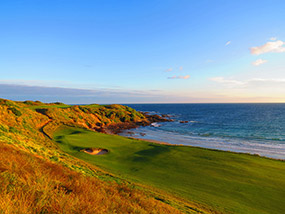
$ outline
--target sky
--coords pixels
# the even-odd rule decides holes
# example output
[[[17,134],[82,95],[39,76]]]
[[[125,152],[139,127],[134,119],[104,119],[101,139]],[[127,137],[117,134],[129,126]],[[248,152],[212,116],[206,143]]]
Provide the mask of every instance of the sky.
[[[63,102],[73,104],[104,103],[221,103],[262,102],[285,102],[285,0],[241,0],[237,1],[219,0],[146,0],[142,1],[128,0],[10,0],[0,2],[0,98],[16,100],[39,100],[45,102]]]

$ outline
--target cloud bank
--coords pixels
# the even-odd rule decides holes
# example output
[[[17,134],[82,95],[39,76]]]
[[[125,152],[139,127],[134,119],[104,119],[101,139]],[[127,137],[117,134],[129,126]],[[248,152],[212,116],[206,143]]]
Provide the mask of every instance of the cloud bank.
[[[159,101],[163,102],[166,96],[163,91],[157,90],[125,90],[103,89],[98,89],[94,90],[86,89],[69,88],[55,87],[31,86],[16,84],[4,84],[0,83],[0,98],[10,99],[15,100],[39,100],[45,102],[55,102],[59,101],[71,104],[101,103],[123,103],[146,102],[146,101],[151,102]]]

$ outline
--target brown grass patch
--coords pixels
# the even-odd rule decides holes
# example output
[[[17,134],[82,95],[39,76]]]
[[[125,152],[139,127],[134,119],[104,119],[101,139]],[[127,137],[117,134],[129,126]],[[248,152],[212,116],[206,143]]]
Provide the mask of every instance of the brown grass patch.
[[[120,184],[102,181],[94,177],[88,177],[76,172],[72,171],[67,168],[36,157],[34,155],[21,151],[14,147],[3,144],[0,145],[0,213],[180,213],[178,210],[149,196],[124,184]]]

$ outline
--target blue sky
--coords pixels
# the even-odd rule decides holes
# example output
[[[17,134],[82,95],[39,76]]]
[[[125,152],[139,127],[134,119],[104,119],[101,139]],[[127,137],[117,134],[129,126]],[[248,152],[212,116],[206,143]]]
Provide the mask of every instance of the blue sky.
[[[40,100],[48,102],[59,101],[70,103],[145,103],[160,102],[165,103],[180,102],[184,103],[193,102],[285,102],[285,30],[284,26],[285,16],[285,2],[272,0],[246,1],[184,0],[138,1],[48,0],[11,0],[0,2],[0,97],[17,100]]]

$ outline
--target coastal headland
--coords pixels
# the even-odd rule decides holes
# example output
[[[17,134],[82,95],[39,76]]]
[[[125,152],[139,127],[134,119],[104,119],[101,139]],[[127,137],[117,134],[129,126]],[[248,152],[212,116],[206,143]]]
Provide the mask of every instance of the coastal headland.
[[[45,104],[38,101],[17,102],[1,99],[0,104],[0,140],[1,144],[0,173],[1,190],[0,197],[0,211],[6,212],[18,210],[19,204],[26,204],[20,208],[27,212],[59,212],[65,209],[71,212],[91,212],[96,210],[100,213],[109,212],[115,209],[120,213],[261,213],[281,213],[285,212],[282,200],[285,196],[285,165],[284,161],[277,160],[251,155],[186,146],[160,144],[143,140],[127,138],[116,135],[120,130],[135,127],[141,125],[149,125],[154,122],[167,122],[168,119],[155,115],[147,115],[125,106],[117,105],[77,105],[73,106],[60,103]],[[92,207],[85,201],[93,201]],[[103,155],[89,155],[97,153],[103,152]],[[55,197],[61,198],[58,202]]]

